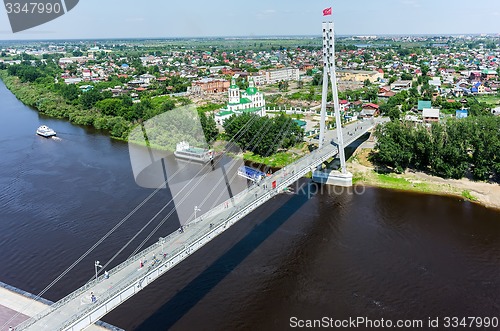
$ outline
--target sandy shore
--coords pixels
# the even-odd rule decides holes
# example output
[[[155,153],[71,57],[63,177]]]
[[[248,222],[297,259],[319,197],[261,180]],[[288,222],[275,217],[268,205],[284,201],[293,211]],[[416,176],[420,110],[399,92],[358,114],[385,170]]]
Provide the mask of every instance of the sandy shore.
[[[500,209],[500,185],[496,184],[481,182],[477,182],[466,179],[454,180],[456,179],[445,179],[418,172],[408,171],[403,174],[392,174],[382,175],[375,172],[373,165],[369,162],[367,158],[371,149],[367,148],[359,148],[348,163],[348,170],[353,173],[356,184],[404,190],[434,194],[459,196],[490,208]]]

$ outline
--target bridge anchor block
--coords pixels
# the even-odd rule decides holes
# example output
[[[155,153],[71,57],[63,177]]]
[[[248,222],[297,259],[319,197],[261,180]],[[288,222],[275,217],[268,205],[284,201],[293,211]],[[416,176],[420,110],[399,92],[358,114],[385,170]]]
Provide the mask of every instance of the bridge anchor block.
[[[312,178],[314,182],[322,184],[335,186],[346,187],[353,187],[353,181],[352,183],[353,176],[351,172],[343,173],[338,171],[330,170],[322,170],[318,171],[314,171]]]

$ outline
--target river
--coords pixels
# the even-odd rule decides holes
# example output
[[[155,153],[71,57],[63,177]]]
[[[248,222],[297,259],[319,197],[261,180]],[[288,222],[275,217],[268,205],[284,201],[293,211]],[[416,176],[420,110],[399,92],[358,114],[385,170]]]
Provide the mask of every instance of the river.
[[[274,330],[288,328],[291,316],[301,319],[331,318],[412,319],[427,321],[431,317],[500,316],[500,213],[457,198],[399,192],[375,188],[337,189],[318,188],[304,179],[293,189],[296,194],[283,194],[270,201],[110,314],[102,320],[129,330],[222,330],[245,329]],[[132,172],[127,144],[111,140],[104,134],[57,119],[46,118],[22,104],[0,82],[0,186],[0,281],[33,293],[39,293],[153,191],[136,186]],[[143,208],[43,295],[46,299],[56,301],[93,277],[95,259],[105,263],[170,199],[170,193],[162,190]],[[152,225],[118,256],[115,265],[132,253],[156,224]],[[58,139],[45,139],[35,135],[36,127],[44,123],[58,131]],[[178,228],[178,219],[171,219],[146,244]]]

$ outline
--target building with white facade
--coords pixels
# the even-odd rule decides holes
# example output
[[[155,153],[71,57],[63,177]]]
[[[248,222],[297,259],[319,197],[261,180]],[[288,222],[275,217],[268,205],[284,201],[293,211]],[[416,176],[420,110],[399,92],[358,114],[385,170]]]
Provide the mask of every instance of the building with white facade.
[[[292,80],[298,81],[300,78],[300,74],[299,69],[293,68],[285,68],[279,69],[266,71],[262,71],[257,75],[253,76],[254,82],[256,85],[273,84],[282,81],[294,81]]]
[[[269,71],[266,71],[265,76],[266,74],[266,80],[267,84],[273,84],[282,81],[300,80],[299,79],[299,69],[291,68],[285,68],[281,69]]]
[[[230,86],[228,90],[229,101],[226,108],[221,110],[214,116],[217,123],[222,125],[226,119],[234,115],[240,115],[244,113],[249,113],[256,114],[260,116],[266,116],[265,105],[265,98],[262,92],[260,92],[255,86],[254,81],[250,76],[249,81],[249,86],[245,91],[241,91],[234,78],[233,78]]]

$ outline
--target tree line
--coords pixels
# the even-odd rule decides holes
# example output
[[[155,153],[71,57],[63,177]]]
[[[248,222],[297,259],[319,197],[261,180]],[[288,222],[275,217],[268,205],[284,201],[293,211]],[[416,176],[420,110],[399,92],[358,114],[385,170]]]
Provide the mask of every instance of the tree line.
[[[135,101],[127,93],[117,97],[113,97],[112,93],[105,89],[122,84],[118,81],[93,83],[90,90],[82,91],[78,85],[68,85],[63,82],[57,82],[54,78],[60,75],[60,69],[52,60],[45,63],[38,61],[33,63],[24,60],[21,64],[3,67],[1,77],[12,92],[25,104],[32,107],[49,116],[69,119],[73,124],[92,126],[100,130],[107,130],[112,137],[126,140],[131,129],[137,124],[180,106],[190,104],[190,100],[186,98],[171,98],[167,96],[153,98],[147,92]],[[200,119],[209,141],[213,141],[218,134],[214,118],[206,115],[201,110]]]
[[[417,126],[406,122],[394,121],[389,122],[382,126],[377,127],[375,134],[378,140],[371,158],[379,166],[388,167],[397,172],[402,172],[409,168],[426,172],[440,177],[460,179],[470,174],[475,180],[487,180],[499,182],[500,178],[500,127],[500,117],[490,116],[480,116],[461,119],[451,119],[444,123],[433,123],[431,127]]]

